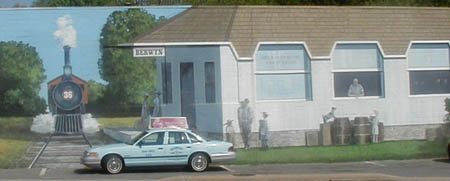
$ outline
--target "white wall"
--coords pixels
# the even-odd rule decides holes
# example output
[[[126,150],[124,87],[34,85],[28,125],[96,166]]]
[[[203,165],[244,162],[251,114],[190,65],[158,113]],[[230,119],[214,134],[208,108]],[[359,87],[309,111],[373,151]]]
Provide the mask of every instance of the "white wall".
[[[312,101],[287,100],[281,101],[255,101],[255,79],[253,67],[253,61],[237,61],[235,56],[231,50],[230,46],[225,45],[220,47],[221,55],[222,78],[223,92],[222,90],[223,102],[223,120],[231,119],[235,120],[234,125],[235,131],[239,132],[239,127],[237,123],[237,114],[238,102],[246,98],[250,98],[251,106],[254,110],[256,119],[253,125],[253,131],[257,131],[258,126],[257,120],[261,119],[261,112],[269,112],[269,126],[271,131],[305,130],[312,129],[318,129],[322,120],[322,115],[328,113],[333,105],[337,107],[336,115],[339,117],[349,117],[352,119],[357,116],[368,116],[372,114],[374,109],[379,110],[381,121],[388,125],[408,125],[441,123],[445,114],[444,107],[444,99],[450,95],[409,96],[409,77],[407,69],[407,63],[405,58],[388,59],[384,58],[385,98],[333,98],[333,89],[332,61],[328,60],[316,60],[311,62],[312,89]]]

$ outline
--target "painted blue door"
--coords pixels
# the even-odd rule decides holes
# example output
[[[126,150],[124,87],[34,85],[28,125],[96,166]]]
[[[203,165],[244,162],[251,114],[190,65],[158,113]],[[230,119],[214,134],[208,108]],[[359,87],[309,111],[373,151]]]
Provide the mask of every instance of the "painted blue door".
[[[194,64],[191,62],[187,63],[180,63],[180,73],[181,103],[181,114],[182,116],[187,118],[189,128],[191,129],[195,129],[196,127],[196,120],[195,99],[195,95],[194,74]]]

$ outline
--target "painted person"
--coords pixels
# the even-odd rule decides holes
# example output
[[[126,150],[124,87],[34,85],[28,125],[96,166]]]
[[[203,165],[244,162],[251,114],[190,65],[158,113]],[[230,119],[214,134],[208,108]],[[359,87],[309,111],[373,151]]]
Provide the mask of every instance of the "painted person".
[[[373,143],[377,143],[378,141],[379,129],[378,125],[379,121],[379,112],[377,110],[373,110],[374,114],[373,117],[372,115],[370,121],[372,125],[372,141]]]
[[[147,118],[149,114],[148,106],[148,102],[147,101],[149,97],[149,94],[147,93],[144,94],[144,99],[142,103],[141,115],[141,119],[143,120]]]
[[[267,121],[268,114],[265,112],[262,113],[263,119],[259,121],[259,138],[261,141],[261,146],[263,150],[267,150],[268,148],[269,132],[268,123],[268,119]]]
[[[358,79],[356,78],[354,78],[352,83],[349,87],[348,92],[348,96],[351,97],[360,97],[365,95],[364,89],[362,85],[360,84]]]
[[[249,106],[248,107],[249,101],[248,99],[244,99],[246,100],[240,102],[240,106],[238,109],[238,119],[241,132],[242,139],[244,143],[244,147],[247,151],[249,149],[250,145],[249,146],[249,142],[251,135],[251,126],[253,121],[254,115],[253,117],[253,112]]]
[[[141,110],[141,119],[136,122],[135,125],[136,128],[145,128],[146,124],[144,123],[148,122],[149,110],[148,106],[148,102],[149,94],[147,93],[144,94],[144,99],[142,103]]]
[[[154,91],[155,98],[153,100],[153,104],[154,106],[152,114],[152,117],[161,117],[161,101],[160,97],[161,93],[158,91]]]

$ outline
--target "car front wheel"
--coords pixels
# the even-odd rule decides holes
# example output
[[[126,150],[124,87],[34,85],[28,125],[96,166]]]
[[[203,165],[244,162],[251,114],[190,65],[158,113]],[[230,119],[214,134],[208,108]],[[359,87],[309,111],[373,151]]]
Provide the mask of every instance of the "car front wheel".
[[[114,155],[110,155],[105,158],[105,163],[104,161],[103,167],[107,172],[112,174],[116,174],[121,172],[123,168],[123,164],[124,166],[122,159],[118,156]]]
[[[191,158],[189,164],[190,162],[190,167],[191,167],[193,171],[200,172],[201,172],[207,169],[209,164],[208,159],[206,155],[202,153],[195,153]]]

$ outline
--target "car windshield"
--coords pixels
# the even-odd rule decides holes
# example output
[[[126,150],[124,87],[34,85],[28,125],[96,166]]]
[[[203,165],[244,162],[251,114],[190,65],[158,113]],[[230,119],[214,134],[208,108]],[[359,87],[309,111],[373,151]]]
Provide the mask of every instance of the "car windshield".
[[[128,141],[127,140],[126,144],[132,145],[138,140],[144,136],[149,132],[146,131],[144,131],[140,133],[139,134],[132,138]]]

